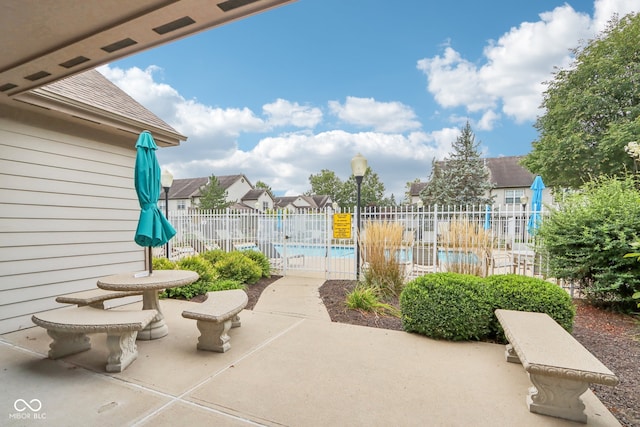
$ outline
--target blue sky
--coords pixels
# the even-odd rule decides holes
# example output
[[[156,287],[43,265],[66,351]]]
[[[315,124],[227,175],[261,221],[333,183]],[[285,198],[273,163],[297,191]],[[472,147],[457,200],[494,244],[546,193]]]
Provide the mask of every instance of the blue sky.
[[[621,15],[640,10],[640,0],[546,0],[519,2],[511,0],[433,2],[421,0],[391,1],[298,0],[294,3],[147,51],[99,68],[103,74],[189,139],[180,146],[158,150],[159,163],[178,179],[243,173],[254,183],[259,180],[268,183],[278,195],[297,195],[310,189],[308,176],[329,168],[345,181],[350,173],[350,158],[361,152],[386,186],[387,194],[402,198],[407,181],[428,179],[432,159],[446,157],[464,122],[469,121],[485,157],[528,154],[537,135],[533,125],[541,110],[542,93],[555,68],[570,65],[570,49],[600,33],[615,12]]]

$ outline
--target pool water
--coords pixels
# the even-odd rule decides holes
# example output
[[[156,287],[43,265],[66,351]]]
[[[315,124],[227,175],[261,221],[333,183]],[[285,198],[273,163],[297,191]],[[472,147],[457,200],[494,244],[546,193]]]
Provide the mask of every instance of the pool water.
[[[322,257],[345,258],[355,258],[355,250],[353,247],[343,246],[333,246],[329,248],[325,246],[305,245],[292,245],[286,245],[286,257],[302,255],[312,257]],[[280,244],[273,244],[274,247],[280,256],[284,256],[284,246]]]
[[[312,257],[350,258],[355,258],[355,249],[351,246],[332,246],[328,248],[324,246],[308,245],[299,245],[293,244],[291,245],[286,245],[286,253],[287,257],[302,255]],[[413,255],[412,248],[398,250],[396,255],[398,259],[398,262],[404,263],[412,260]],[[283,256],[284,248],[282,244],[273,244],[274,247],[280,256]]]

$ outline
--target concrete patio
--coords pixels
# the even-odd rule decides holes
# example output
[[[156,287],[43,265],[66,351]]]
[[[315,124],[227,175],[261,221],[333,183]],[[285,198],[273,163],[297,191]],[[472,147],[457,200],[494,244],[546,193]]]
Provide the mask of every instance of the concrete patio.
[[[1,372],[0,425],[33,425],[170,426],[181,425],[246,426],[250,425],[289,426],[574,426],[579,424],[529,412],[524,399],[530,384],[523,367],[504,361],[504,346],[477,342],[456,343],[431,340],[422,336],[401,332],[332,323],[317,293],[323,279],[285,276],[266,289],[254,310],[240,312],[242,327],[230,330],[232,348],[226,353],[196,351],[198,332],[194,322],[179,315],[186,303],[175,300],[160,301],[169,329],[169,336],[154,341],[138,341],[139,358],[122,373],[111,374],[104,371],[107,352],[104,334],[92,336],[92,350],[58,360],[46,359],[50,340],[44,329],[36,327],[0,336]],[[618,422],[590,390],[584,396],[589,426],[617,426]],[[125,308],[141,307],[141,302]]]

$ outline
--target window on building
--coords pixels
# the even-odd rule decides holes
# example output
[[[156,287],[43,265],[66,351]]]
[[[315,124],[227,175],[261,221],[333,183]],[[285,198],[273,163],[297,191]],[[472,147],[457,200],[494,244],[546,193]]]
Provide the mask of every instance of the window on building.
[[[524,190],[522,189],[518,189],[520,190],[505,190],[505,204],[519,204],[521,203],[520,199],[524,194]]]
[[[262,209],[263,211],[267,211],[269,209],[269,205],[268,201],[263,201],[262,204]]]
[[[177,203],[177,208],[178,210],[182,210],[186,209],[186,202],[183,200],[179,200]]]

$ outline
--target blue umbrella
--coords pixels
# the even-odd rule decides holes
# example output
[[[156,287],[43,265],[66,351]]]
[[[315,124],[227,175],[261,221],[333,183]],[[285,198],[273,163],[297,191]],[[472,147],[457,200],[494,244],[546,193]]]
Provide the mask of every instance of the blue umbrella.
[[[149,274],[152,274],[151,247],[161,246],[168,242],[177,232],[157,207],[160,192],[161,182],[160,180],[161,172],[155,153],[157,146],[150,132],[144,131],[139,135],[136,145],[137,152],[136,157],[134,181],[137,195],[141,210],[134,240],[138,245],[149,248]]]
[[[532,194],[531,207],[532,211],[528,223],[528,229],[530,234],[533,234],[539,225],[542,206],[542,194],[545,186],[541,177],[537,175],[534,180],[531,186]]]

